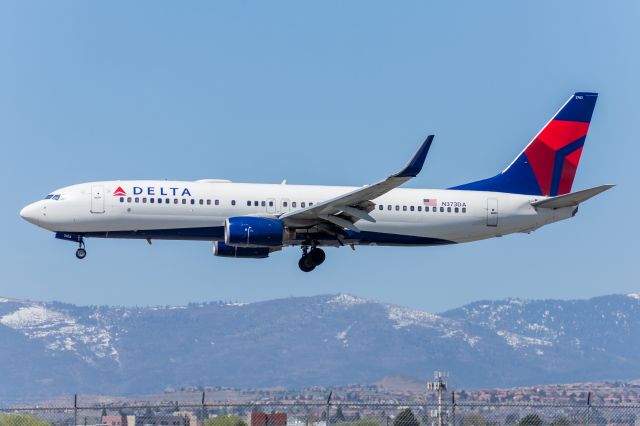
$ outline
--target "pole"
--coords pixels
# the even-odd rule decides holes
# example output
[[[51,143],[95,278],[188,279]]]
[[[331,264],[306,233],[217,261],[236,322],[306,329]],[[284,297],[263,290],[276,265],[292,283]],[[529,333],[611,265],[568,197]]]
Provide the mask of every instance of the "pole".
[[[591,393],[589,390],[587,397],[587,413],[586,426],[589,426],[590,424],[591,406]]]
[[[77,394],[74,394],[74,426],[77,426],[78,405],[77,404]]]
[[[332,393],[332,391],[330,391],[330,392],[327,399],[326,419],[326,426],[330,426],[330,408]]]
[[[451,395],[452,399],[452,420],[451,424],[454,426],[455,426],[455,411],[456,407],[455,396],[455,391],[452,391]]]
[[[205,397],[205,393],[203,390],[202,394],[201,403],[201,426],[204,426],[205,422],[205,401],[206,401]]]

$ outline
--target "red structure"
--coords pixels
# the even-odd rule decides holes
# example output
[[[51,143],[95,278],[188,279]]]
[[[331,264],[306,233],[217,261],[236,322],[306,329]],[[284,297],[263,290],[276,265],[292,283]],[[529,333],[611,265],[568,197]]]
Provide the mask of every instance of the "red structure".
[[[249,420],[249,426],[287,426],[287,413],[271,413],[269,414],[261,412],[251,412]]]

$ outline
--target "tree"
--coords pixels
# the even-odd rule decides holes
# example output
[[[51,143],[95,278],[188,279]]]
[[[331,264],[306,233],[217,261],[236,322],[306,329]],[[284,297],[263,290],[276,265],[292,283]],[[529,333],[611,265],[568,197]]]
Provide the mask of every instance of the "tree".
[[[518,422],[518,426],[542,426],[543,422],[540,416],[536,414],[529,414],[525,416]]]
[[[407,408],[407,409],[402,410],[394,420],[393,422],[393,426],[420,426],[420,424],[416,418],[411,410]]]
[[[505,419],[505,424],[508,425],[516,425],[519,419],[519,415],[516,413],[511,413],[507,415]]]
[[[571,423],[566,417],[562,416],[558,416],[560,417],[556,417],[551,424],[551,426],[571,426]]]
[[[462,426],[485,426],[488,424],[487,423],[486,419],[482,416],[478,414],[472,414],[465,416],[462,422]]]
[[[45,421],[44,421],[33,415],[11,414],[4,415],[0,415],[0,426],[48,426],[51,424]]]
[[[221,416],[210,418],[205,421],[204,426],[247,426],[247,422],[238,416],[230,415],[228,416]]]

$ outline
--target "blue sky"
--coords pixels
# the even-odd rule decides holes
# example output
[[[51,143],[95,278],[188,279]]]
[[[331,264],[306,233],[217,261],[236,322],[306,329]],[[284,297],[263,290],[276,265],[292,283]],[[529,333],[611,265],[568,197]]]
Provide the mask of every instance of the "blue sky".
[[[210,300],[254,301],[281,297],[343,292],[438,312],[473,300],[509,297],[542,298],[584,298],[602,294],[638,291],[638,203],[640,111],[639,3],[635,1],[439,2],[158,2],[24,2],[0,2],[0,175],[4,188],[0,224],[3,239],[0,245],[0,295],[86,304],[160,305]],[[210,243],[122,241],[88,240],[88,258],[81,262],[74,258],[75,247],[19,219],[19,208],[57,188],[82,181],[143,178],[174,179],[226,178],[234,181],[361,185],[373,182],[400,168],[429,132],[437,135],[423,172],[406,186],[442,188],[489,176],[507,165],[573,91],[598,91],[600,95],[574,187],[580,189],[608,182],[619,186],[582,206],[576,218],[532,233],[450,247],[329,249],[327,263],[309,275],[297,270],[298,249],[286,250],[263,262],[213,258]]]

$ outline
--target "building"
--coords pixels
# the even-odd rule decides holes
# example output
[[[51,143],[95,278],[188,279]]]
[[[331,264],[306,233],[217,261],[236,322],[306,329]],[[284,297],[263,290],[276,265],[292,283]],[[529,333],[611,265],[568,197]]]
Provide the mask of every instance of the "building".
[[[135,426],[189,426],[189,418],[181,416],[165,415],[156,415],[144,414],[146,415],[135,416]],[[126,425],[129,426],[134,426],[132,425]]]
[[[249,426],[287,426],[287,413],[269,413],[269,414],[261,412],[251,412],[249,418]]]
[[[102,415],[101,418],[101,424],[108,426],[128,426],[127,420],[127,416],[117,415]]]
[[[173,413],[173,416],[181,417],[185,418],[187,422],[185,426],[199,426],[199,423],[196,416],[191,412],[189,411],[177,411]]]

